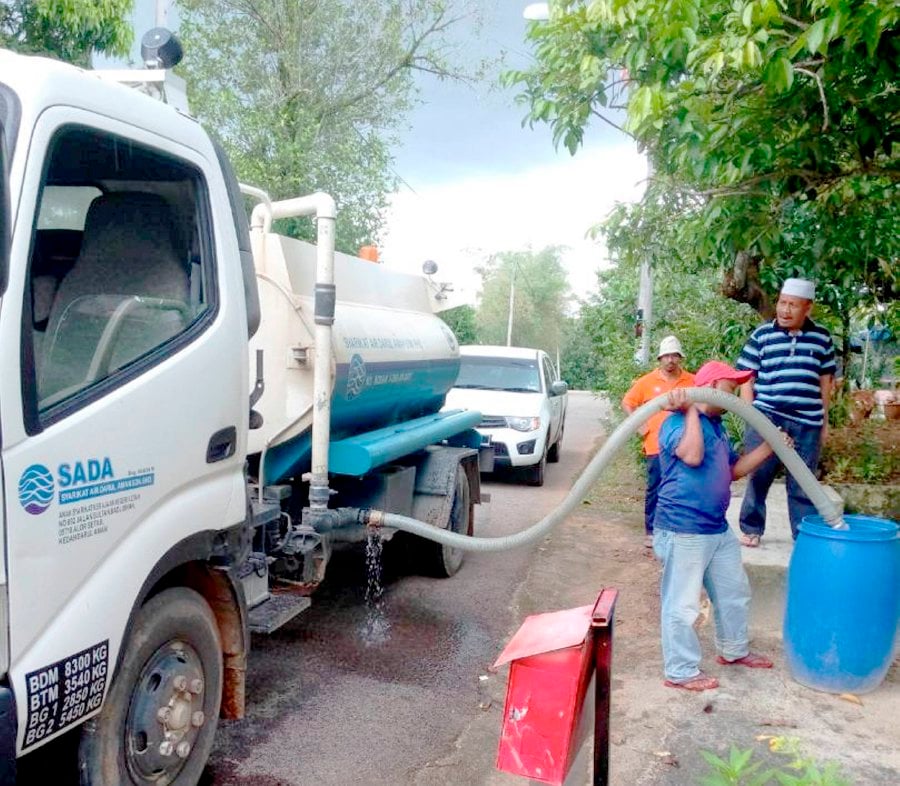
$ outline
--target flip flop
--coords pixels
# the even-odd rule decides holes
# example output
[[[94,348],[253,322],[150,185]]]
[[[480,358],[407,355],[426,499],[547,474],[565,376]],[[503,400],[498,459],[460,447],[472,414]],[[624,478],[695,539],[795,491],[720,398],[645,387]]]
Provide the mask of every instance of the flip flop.
[[[700,674],[686,681],[681,683],[665,680],[663,684],[667,687],[682,689],[694,692],[701,692],[707,690],[719,688],[719,683],[717,679],[709,676],[701,672]]]
[[[753,548],[759,547],[760,543],[761,537],[760,535],[752,534],[746,534],[746,533],[741,536],[741,544],[746,547]]]
[[[767,669],[773,667],[773,662],[766,657],[760,654],[751,652],[741,658],[733,660],[726,660],[722,655],[717,656],[717,662],[721,665],[741,665],[750,668],[758,668]]]

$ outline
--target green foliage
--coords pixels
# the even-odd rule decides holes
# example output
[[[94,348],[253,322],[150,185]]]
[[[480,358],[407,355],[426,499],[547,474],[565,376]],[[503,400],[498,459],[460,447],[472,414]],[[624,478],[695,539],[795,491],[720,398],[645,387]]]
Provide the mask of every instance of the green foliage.
[[[900,471],[900,445],[896,444],[897,429],[891,430],[891,422],[867,419],[856,425],[846,425],[833,430],[823,448],[821,462],[827,483],[863,483],[876,484],[896,482]]]
[[[584,329],[583,320],[579,317],[568,317],[563,323],[563,331],[560,355],[560,378],[567,382],[570,388],[576,390],[599,390],[603,385],[603,364],[599,355],[596,351],[589,335]]]
[[[582,332],[589,338],[600,367],[598,386],[603,388],[614,402],[618,402],[637,377],[656,365],[655,356],[659,341],[665,335],[674,334],[679,338],[686,352],[684,367],[693,371],[709,359],[720,359],[734,364],[747,337],[758,322],[758,316],[748,306],[721,298],[715,282],[715,274],[709,271],[690,273],[678,272],[676,259],[661,259],[654,274],[653,295],[654,306],[651,339],[650,366],[641,366],[634,360],[640,341],[635,335],[634,317],[639,275],[637,267],[625,258],[616,267],[598,273],[598,293],[583,304],[580,314]]]
[[[754,749],[741,750],[732,745],[727,760],[706,751],[700,752],[712,771],[699,782],[704,786],[769,786],[773,784],[784,786],[849,786],[851,782],[843,775],[839,766],[834,763],[819,764],[801,753],[799,741],[793,738],[775,737],[769,740],[769,751],[790,758],[786,765],[764,769],[762,761],[754,761]]]
[[[461,305],[437,314],[453,331],[459,344],[463,345],[479,343],[477,330],[475,309],[469,305]]]
[[[64,60],[83,67],[89,67],[92,51],[121,56],[128,54],[132,39],[132,32],[128,18],[133,6],[133,0],[13,0],[0,3],[0,46],[28,54],[38,54]]]
[[[189,86],[192,107],[200,119],[220,136],[240,178],[265,189],[277,200],[321,190],[333,195],[338,207],[336,248],[351,253],[379,238],[387,196],[395,187],[390,151],[415,99],[414,71],[424,71],[448,78],[466,78],[464,73],[450,64],[447,32],[467,14],[466,8],[436,0],[181,0],[181,32],[188,55],[181,66]],[[280,232],[309,239],[315,234],[309,221],[293,220],[276,227]]]
[[[615,125],[625,110],[624,128],[649,155],[654,173],[643,204],[661,220],[655,226],[666,230],[685,269],[711,268],[730,275],[728,295],[766,310],[765,294],[771,296],[784,276],[804,274],[819,280],[820,300],[836,320],[848,324],[850,309],[862,303],[888,304],[896,300],[900,252],[900,91],[900,3],[865,0],[799,0],[789,5],[772,0],[556,0],[549,23],[532,25],[528,34],[536,56],[531,70],[507,74],[507,81],[520,87],[532,123],[549,122],[556,142],[575,152],[582,142],[587,124],[596,115]],[[640,235],[648,225],[632,213],[619,229]]]
[[[565,271],[560,260],[561,248],[548,246],[540,251],[503,252],[493,256],[477,271],[483,277],[476,318],[479,338],[486,344],[505,344],[508,324],[510,287],[514,285],[512,345],[544,349],[553,357],[562,345],[566,306],[569,296],[569,290]]]

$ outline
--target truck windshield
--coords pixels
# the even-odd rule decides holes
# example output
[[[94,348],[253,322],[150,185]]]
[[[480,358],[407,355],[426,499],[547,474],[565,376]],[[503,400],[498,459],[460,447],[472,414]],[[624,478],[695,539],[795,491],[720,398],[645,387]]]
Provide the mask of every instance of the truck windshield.
[[[519,358],[471,356],[462,356],[460,369],[455,388],[498,390],[516,392],[540,392],[541,388],[537,359]]]

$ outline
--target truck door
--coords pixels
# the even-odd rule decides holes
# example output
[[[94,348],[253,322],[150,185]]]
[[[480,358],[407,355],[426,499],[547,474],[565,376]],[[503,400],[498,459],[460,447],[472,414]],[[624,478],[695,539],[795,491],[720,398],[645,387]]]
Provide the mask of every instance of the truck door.
[[[99,710],[135,599],[167,553],[194,538],[240,522],[245,514],[243,468],[247,413],[247,336],[234,231],[227,195],[210,145],[204,153],[132,126],[72,108],[54,107],[41,113],[23,150],[27,150],[13,235],[10,287],[0,316],[3,460],[7,531],[12,681],[17,697],[20,750],[27,750]]]

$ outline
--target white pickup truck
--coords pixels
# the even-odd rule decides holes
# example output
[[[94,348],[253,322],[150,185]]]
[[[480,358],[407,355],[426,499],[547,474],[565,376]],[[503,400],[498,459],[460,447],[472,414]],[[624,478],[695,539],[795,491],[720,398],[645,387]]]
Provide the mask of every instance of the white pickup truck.
[[[460,347],[461,365],[456,384],[447,395],[446,409],[470,409],[484,413],[477,430],[494,446],[494,467],[527,468],[529,485],[543,486],[546,463],[558,461],[564,432],[568,388],[565,382],[561,381],[547,353],[538,349],[514,347],[469,345]]]

